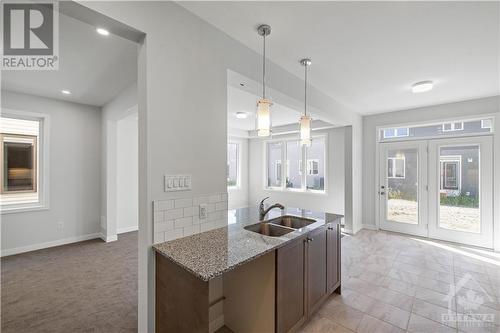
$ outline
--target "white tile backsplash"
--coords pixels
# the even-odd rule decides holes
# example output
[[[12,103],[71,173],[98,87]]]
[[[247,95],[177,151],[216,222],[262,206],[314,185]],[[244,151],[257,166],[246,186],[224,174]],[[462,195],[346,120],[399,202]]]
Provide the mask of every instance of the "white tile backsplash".
[[[153,215],[154,221],[154,243],[158,243],[203,232],[217,228],[227,226],[227,219],[228,197],[227,193],[213,193],[194,197],[182,198],[170,200],[158,200],[153,203],[154,211]],[[207,204],[207,219],[199,219],[199,204]]]

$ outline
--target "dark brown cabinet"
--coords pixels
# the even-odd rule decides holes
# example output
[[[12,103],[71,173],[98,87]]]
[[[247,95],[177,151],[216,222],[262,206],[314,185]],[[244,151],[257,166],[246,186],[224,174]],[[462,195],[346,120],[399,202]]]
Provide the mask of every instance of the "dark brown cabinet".
[[[306,306],[304,297],[305,285],[305,265],[306,235],[277,250],[276,261],[276,322],[276,332],[288,332],[300,326],[306,320]]]
[[[321,304],[325,295],[327,294],[327,228],[324,226],[309,233],[307,240],[307,290],[307,303],[308,315],[312,314]]]
[[[275,318],[276,332],[280,333],[296,331],[302,324],[316,312],[323,302],[331,293],[340,291],[340,228],[338,223],[331,223],[318,228],[286,245],[276,250],[276,303]]]
[[[340,294],[340,265],[339,267],[340,259],[340,236],[341,238],[340,229],[340,224],[329,224],[327,227],[327,269],[327,285],[328,293],[336,292]]]

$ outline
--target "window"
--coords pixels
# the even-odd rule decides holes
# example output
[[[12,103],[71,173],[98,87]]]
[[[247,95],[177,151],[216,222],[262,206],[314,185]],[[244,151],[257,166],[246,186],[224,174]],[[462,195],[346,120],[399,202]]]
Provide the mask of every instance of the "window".
[[[239,186],[239,145],[236,143],[228,143],[227,150],[227,186],[230,188],[234,188]]]
[[[424,138],[427,139],[445,137],[453,137],[467,135],[488,135],[493,133],[493,118],[484,118],[482,119],[461,120],[453,121],[432,123],[422,124],[404,127],[390,127],[378,129],[378,137],[380,142],[398,141]]]
[[[481,120],[481,128],[484,129],[492,129],[492,119],[485,119]]]
[[[404,179],[405,177],[405,171],[406,165],[405,158],[403,157],[389,157],[388,160],[388,178],[397,178]]]
[[[283,152],[283,142],[273,142],[267,144],[267,187],[273,188],[282,186],[282,163],[281,163]]]
[[[3,213],[44,208],[48,205],[48,191],[46,186],[48,177],[46,151],[43,146],[47,144],[45,129],[48,128],[48,117],[43,115],[4,109],[0,118],[0,145],[1,167],[0,176],[1,180],[0,193],[0,202]]]
[[[440,189],[443,191],[460,191],[461,183],[461,156],[441,156],[440,165],[441,163],[441,174]]]
[[[383,137],[386,138],[391,138],[404,137],[409,136],[409,128],[405,127],[403,128],[394,128],[384,129],[383,132]]]
[[[464,128],[464,123],[462,122],[455,122],[451,123],[446,123],[442,124],[442,129],[444,132],[451,131],[462,131]]]
[[[313,137],[311,146],[307,148],[302,147],[299,140],[285,140],[277,142],[266,142],[267,155],[266,166],[267,172],[267,177],[266,188],[300,191],[325,191],[326,136]],[[281,176],[284,172],[285,176],[284,182]],[[284,166],[281,161],[286,161]]]
[[[302,148],[298,139],[293,141],[286,141],[286,154],[287,158],[286,175],[286,188],[293,189],[302,189],[302,158]]]

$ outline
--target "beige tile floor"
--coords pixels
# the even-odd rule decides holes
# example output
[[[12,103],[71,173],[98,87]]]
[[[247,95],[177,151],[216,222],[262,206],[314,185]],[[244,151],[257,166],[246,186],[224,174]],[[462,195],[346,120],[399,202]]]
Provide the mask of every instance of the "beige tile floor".
[[[458,246],[447,243],[378,231],[363,230],[355,236],[345,236],[342,240],[342,294],[330,297],[314,317],[302,329],[302,333],[320,332],[325,333],[342,332],[377,333],[404,332],[421,333],[456,332],[477,332],[500,333],[500,253]]]

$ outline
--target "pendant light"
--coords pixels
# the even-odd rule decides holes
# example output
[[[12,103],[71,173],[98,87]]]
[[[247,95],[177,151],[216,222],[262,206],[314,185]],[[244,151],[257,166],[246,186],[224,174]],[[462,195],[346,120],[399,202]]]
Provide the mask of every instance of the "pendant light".
[[[304,66],[305,70],[305,75],[304,98],[304,115],[300,118],[299,122],[300,130],[300,141],[302,146],[310,147],[312,142],[311,135],[311,126],[312,118],[307,115],[307,72],[308,68],[311,64],[311,60],[306,58],[301,60],[300,63]]]
[[[266,98],[265,78],[266,72],[266,46],[265,42],[266,40],[266,36],[270,35],[271,31],[271,27],[268,25],[260,25],[257,30],[258,34],[263,37],[263,69],[262,84],[263,90],[262,95],[262,99],[259,100],[257,104],[257,114],[256,123],[257,135],[260,137],[265,137],[270,136],[271,132],[271,124],[270,107],[272,104],[272,102]]]

